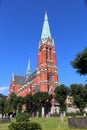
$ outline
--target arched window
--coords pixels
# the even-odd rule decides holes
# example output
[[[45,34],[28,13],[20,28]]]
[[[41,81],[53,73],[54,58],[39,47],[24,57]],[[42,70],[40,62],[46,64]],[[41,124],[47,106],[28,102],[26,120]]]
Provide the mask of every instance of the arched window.
[[[48,76],[48,82],[51,82],[51,76]]]

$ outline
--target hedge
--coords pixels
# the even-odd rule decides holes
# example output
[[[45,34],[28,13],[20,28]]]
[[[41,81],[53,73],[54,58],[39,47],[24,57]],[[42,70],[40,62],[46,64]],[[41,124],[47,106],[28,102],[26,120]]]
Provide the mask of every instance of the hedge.
[[[32,123],[28,122],[14,122],[16,123],[11,123],[9,126],[9,130],[42,130],[42,128],[41,128],[40,124],[33,122]]]

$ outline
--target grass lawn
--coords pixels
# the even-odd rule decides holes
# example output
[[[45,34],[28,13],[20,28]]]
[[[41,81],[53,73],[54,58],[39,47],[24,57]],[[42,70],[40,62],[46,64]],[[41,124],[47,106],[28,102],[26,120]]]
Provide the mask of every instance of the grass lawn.
[[[64,121],[60,121],[58,117],[53,117],[51,118],[46,118],[48,119],[44,118],[30,118],[31,123],[32,122],[36,122],[40,124],[41,124],[42,128],[42,130],[69,130],[71,129],[69,128],[68,129],[68,124],[67,119]],[[8,130],[9,123],[4,123],[6,124],[0,124],[0,130]],[[81,130],[79,129],[72,129],[70,130]],[[87,130],[87,129],[81,129],[82,130]]]

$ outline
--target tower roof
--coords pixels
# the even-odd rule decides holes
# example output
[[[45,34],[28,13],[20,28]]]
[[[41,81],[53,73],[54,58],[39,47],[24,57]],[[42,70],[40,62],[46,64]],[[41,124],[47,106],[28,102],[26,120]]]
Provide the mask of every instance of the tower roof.
[[[41,39],[39,43],[39,49],[42,44],[47,44],[53,46],[54,46],[54,41],[51,37],[51,34],[48,20],[47,12],[45,12],[45,14],[43,26],[42,30]],[[48,38],[52,39],[48,42],[47,43],[48,39]]]
[[[41,39],[45,39],[49,37],[51,38],[51,36],[49,24],[48,19],[47,12],[45,12],[45,14],[43,26],[41,37]]]

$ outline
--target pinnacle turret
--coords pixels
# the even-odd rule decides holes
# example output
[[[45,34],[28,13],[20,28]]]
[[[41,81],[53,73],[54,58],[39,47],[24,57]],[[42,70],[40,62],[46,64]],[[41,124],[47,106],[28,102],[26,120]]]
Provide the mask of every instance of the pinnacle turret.
[[[14,74],[12,74],[12,81],[15,81],[14,76]]]
[[[30,75],[30,61],[29,59],[28,64],[26,75],[26,81]]]

